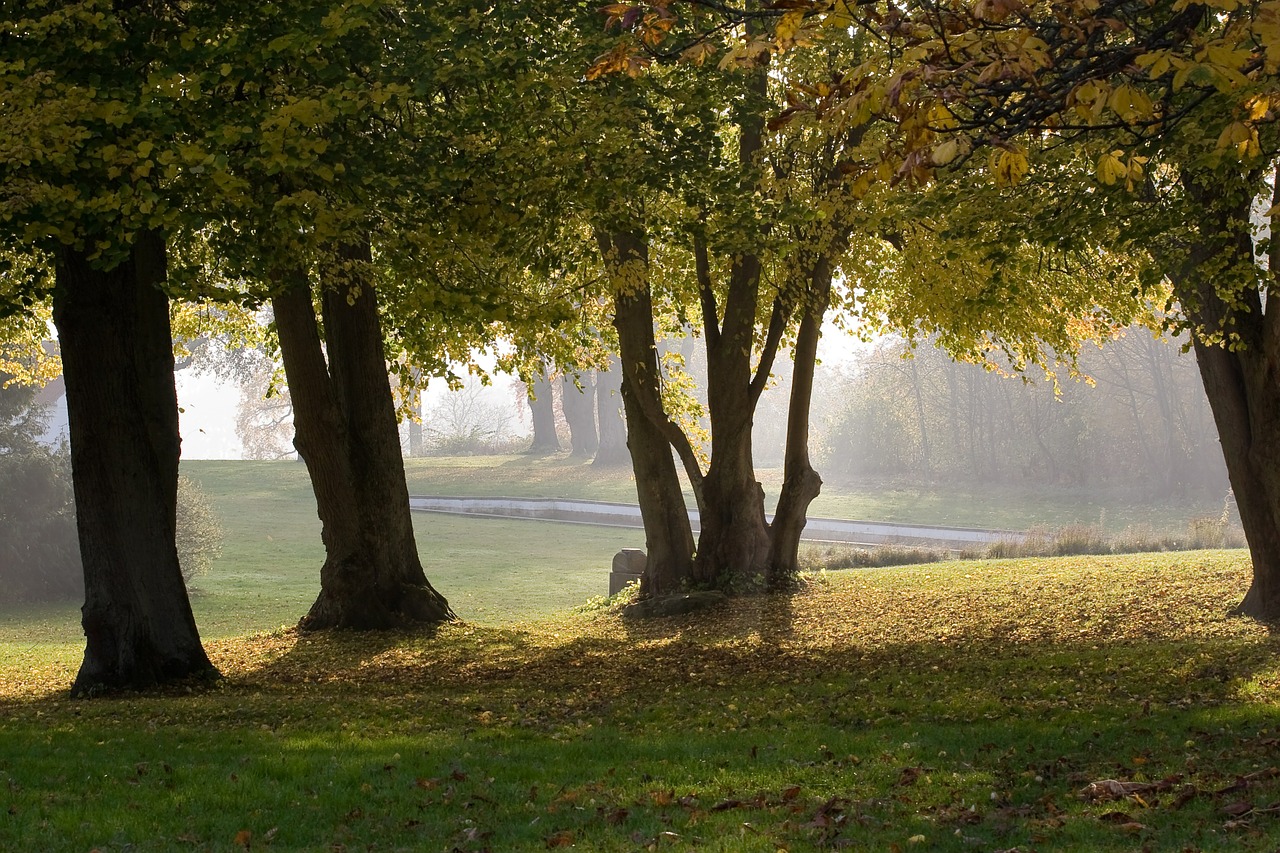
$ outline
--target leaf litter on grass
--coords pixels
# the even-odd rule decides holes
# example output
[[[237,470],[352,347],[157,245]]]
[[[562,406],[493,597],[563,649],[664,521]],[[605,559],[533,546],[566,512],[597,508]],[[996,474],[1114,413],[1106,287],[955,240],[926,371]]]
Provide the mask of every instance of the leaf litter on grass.
[[[523,808],[545,810],[538,837],[547,848],[598,843],[602,832],[641,846],[694,844],[704,823],[731,820],[745,839],[829,849],[848,845],[861,832],[887,838],[906,820],[898,845],[994,843],[993,839],[1050,839],[1092,820],[1095,831],[1149,837],[1176,815],[1209,833],[1277,839],[1279,784],[1267,770],[1277,759],[1279,731],[1241,732],[1212,718],[1212,709],[1277,705],[1276,640],[1265,625],[1223,615],[1247,587],[1247,561],[1238,553],[1205,552],[1173,555],[976,562],[839,573],[810,579],[798,595],[740,598],[701,616],[626,623],[608,609],[499,630],[455,623],[430,634],[300,634],[290,629],[208,643],[211,657],[227,677],[213,691],[183,699],[182,710],[216,729],[287,727],[327,706],[358,721],[364,738],[401,735],[423,725],[411,716],[428,707],[437,727],[468,739],[532,737],[568,744],[601,729],[643,742],[679,726],[709,750],[728,742],[742,767],[771,767],[768,786],[747,790],[694,769],[700,784],[655,785],[641,779],[569,786],[551,797],[522,796]],[[38,714],[74,727],[107,707],[38,698],[66,690],[53,670],[41,681],[2,681],[0,715]],[[441,776],[419,775],[408,787],[427,796],[431,809],[495,809],[496,795],[457,765]],[[863,756],[824,747],[815,755],[790,755],[806,737],[798,727],[860,734]],[[1033,730],[1043,717],[1078,734],[1050,744],[1001,745],[1010,731]],[[169,720],[162,699],[118,699],[115,714]],[[458,849],[500,848],[489,826],[458,824]],[[916,743],[869,745],[884,730],[946,747],[927,757]],[[1107,739],[1123,742],[1124,760],[1105,758]],[[860,779],[858,788],[831,788],[840,780]],[[1207,713],[1204,731],[1187,727]]]

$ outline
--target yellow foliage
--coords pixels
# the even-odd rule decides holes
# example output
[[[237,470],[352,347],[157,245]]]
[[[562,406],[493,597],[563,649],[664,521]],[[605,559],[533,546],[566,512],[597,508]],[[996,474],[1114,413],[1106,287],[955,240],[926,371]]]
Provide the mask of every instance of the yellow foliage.
[[[989,159],[989,170],[997,187],[1005,187],[1018,185],[1029,171],[1029,163],[1026,155],[1019,147],[1010,149],[994,149],[991,153]]]

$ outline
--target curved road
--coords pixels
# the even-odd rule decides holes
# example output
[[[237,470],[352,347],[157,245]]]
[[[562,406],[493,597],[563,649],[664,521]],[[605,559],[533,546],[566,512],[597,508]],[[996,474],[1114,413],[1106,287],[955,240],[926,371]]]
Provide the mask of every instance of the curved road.
[[[639,506],[587,500],[549,498],[410,496],[410,508],[416,511],[500,518],[512,518],[635,528],[642,528]],[[860,521],[810,517],[803,538],[809,541],[824,541],[868,545],[898,544],[960,549],[1002,541],[1021,541],[1023,534],[1015,531]],[[692,509],[690,519],[695,533],[699,530],[698,512]]]

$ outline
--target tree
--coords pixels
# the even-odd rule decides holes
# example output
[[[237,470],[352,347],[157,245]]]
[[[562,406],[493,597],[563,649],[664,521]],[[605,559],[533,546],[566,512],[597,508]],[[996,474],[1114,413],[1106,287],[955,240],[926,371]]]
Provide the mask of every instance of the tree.
[[[535,454],[544,454],[557,453],[562,450],[556,430],[553,388],[545,366],[538,365],[529,386],[527,400],[532,417],[533,431],[532,441],[528,452]]]
[[[366,277],[372,259],[367,245],[345,248],[339,265],[329,273],[338,279],[321,293],[327,349],[322,348],[307,277],[299,276],[272,301],[284,364],[295,409],[295,445],[310,473],[323,526],[326,559],[321,571],[321,593],[300,626],[311,631],[328,628],[380,629],[419,623],[433,624],[455,618],[447,602],[427,581],[417,552],[377,312],[375,291]]]
[[[5,7],[0,96],[7,106],[0,121],[0,204],[6,245],[22,253],[30,262],[5,268],[7,308],[29,314],[51,293],[66,382],[80,546],[85,576],[85,657],[72,689],[74,696],[216,674],[199,642],[174,543],[179,443],[169,302],[169,292],[192,292],[191,283],[169,277],[170,244],[180,232],[202,228],[227,195],[225,159],[215,155],[238,130],[208,94],[218,87],[227,42],[212,35],[224,32],[230,10],[223,4],[187,4],[180,13],[159,3],[62,5],[39,2]]]
[[[938,166],[964,160],[975,146],[990,145],[989,167],[996,183],[1018,185],[1030,169],[1029,153],[1055,158],[1064,147],[1091,161],[1095,186],[1057,183],[1057,198],[1089,191],[1094,212],[1124,222],[1112,232],[1111,249],[1146,251],[1172,287],[1171,311],[1191,333],[1253,561],[1253,584],[1237,611],[1263,619],[1280,618],[1280,459],[1279,380],[1273,370],[1280,341],[1268,296],[1276,291],[1269,238],[1262,238],[1250,220],[1255,205],[1274,207],[1276,69],[1280,53],[1280,21],[1275,4],[1137,3],[1113,0],[1094,4],[981,4],[964,11],[918,2],[894,22],[872,14],[858,23],[903,38],[911,59],[879,80],[862,76],[863,91],[894,92],[887,111],[907,129],[898,174],[927,181]],[[1076,223],[1059,221],[1057,231]]]
[[[595,378],[590,372],[576,376],[569,373],[563,374],[561,389],[561,404],[563,413],[570,430],[572,456],[577,457],[593,457],[597,452],[599,444],[596,422],[596,407]]]
[[[626,448],[626,426],[622,414],[620,370],[616,355],[611,355],[609,368],[596,371],[595,391],[596,401],[596,418],[598,426],[598,449],[592,465],[607,466],[618,465],[629,461]]]

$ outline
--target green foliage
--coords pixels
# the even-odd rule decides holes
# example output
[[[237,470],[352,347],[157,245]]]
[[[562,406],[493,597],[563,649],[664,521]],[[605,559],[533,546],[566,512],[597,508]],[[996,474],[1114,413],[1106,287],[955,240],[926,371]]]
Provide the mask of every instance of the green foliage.
[[[83,594],[69,457],[66,452],[43,448],[30,448],[0,454],[0,585],[4,590],[4,599],[10,603],[75,600]]]
[[[208,497],[195,481],[181,474],[178,479],[177,516],[177,531],[176,540],[180,565],[184,579],[190,584],[195,578],[207,574],[221,554],[224,531]]]
[[[65,447],[48,447],[39,442],[47,422],[46,411],[34,403],[35,388],[16,385],[0,389],[0,586],[4,587],[6,603],[72,601],[84,596],[69,455]],[[209,571],[220,551],[223,532],[206,496],[192,480],[180,476],[178,485],[177,541],[183,576],[188,581]]]

